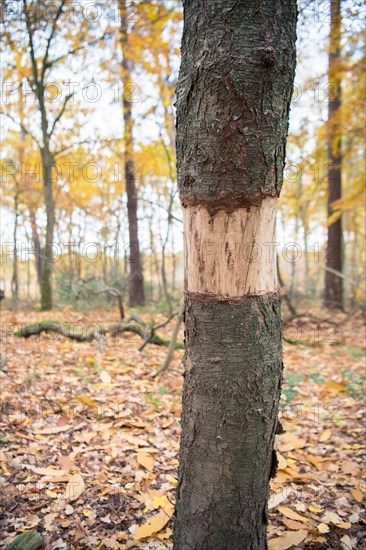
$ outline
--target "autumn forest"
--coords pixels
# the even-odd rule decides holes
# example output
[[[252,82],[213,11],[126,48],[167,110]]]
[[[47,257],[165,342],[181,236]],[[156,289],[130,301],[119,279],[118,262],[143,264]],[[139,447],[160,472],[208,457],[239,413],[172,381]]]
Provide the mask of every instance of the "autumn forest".
[[[0,423],[0,548],[7,550],[105,549],[244,550],[362,550],[366,533],[364,457],[365,311],[365,5],[357,0],[211,0],[3,0],[0,7],[1,47],[1,122]]]

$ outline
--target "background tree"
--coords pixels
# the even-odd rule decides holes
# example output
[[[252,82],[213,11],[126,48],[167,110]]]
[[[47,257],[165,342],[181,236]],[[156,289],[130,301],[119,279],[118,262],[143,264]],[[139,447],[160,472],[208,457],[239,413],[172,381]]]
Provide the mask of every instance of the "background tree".
[[[275,254],[265,257],[265,244],[274,242],[277,197],[281,189],[289,111],[294,75],[297,7],[294,0],[263,2],[260,10],[250,1],[221,0],[209,2],[185,2],[181,68],[177,91],[177,163],[180,198],[184,208],[185,258],[185,331],[186,345],[181,444],[174,538],[176,549],[266,549],[267,504],[270,478],[277,466],[273,448],[282,375],[280,299],[277,289]],[[263,255],[258,262],[258,246]]]
[[[85,55],[87,45],[96,44],[101,37],[93,36],[94,32],[89,23],[82,15],[80,6],[74,13],[75,18],[71,20],[66,10],[67,4],[66,0],[62,0],[57,4],[44,0],[35,4],[26,0],[22,0],[21,11],[5,32],[4,40],[9,63],[13,60],[20,69],[20,80],[17,93],[22,95],[21,99],[24,103],[24,107],[18,117],[11,112],[11,100],[1,112],[20,126],[24,133],[31,137],[39,149],[46,221],[44,246],[42,246],[40,275],[41,301],[41,309],[47,310],[52,308],[52,276],[54,260],[54,237],[56,220],[55,189],[59,179],[56,169],[56,160],[60,147],[60,129],[67,115],[67,109],[75,94],[59,72],[60,65],[79,54]],[[33,102],[29,98],[29,92],[33,93]],[[74,21],[74,25],[69,25],[70,21]],[[33,116],[38,123],[33,123]]]
[[[341,133],[341,66],[341,4],[340,0],[332,0],[330,5],[331,19],[329,41],[329,56],[328,79],[329,94],[327,130],[328,136],[328,219],[333,215],[334,202],[341,198],[342,170]],[[342,229],[342,219],[339,215],[336,220],[330,220],[328,227],[326,258],[326,264],[324,298],[324,305],[329,308],[343,308],[343,293],[342,278],[339,274],[343,273]]]
[[[129,293],[129,302],[130,306],[143,305],[145,301],[142,263],[138,233],[137,202],[136,171],[136,166],[134,161],[133,130],[133,124],[131,94],[133,94],[136,86],[131,80],[131,75],[133,68],[133,59],[130,45],[129,44],[128,14],[126,0],[119,0],[120,20],[121,18],[120,31],[120,42],[122,50],[122,68],[123,96],[122,103],[123,109],[124,131],[125,162],[124,167],[127,198],[127,204],[129,235],[129,260],[130,270]]]

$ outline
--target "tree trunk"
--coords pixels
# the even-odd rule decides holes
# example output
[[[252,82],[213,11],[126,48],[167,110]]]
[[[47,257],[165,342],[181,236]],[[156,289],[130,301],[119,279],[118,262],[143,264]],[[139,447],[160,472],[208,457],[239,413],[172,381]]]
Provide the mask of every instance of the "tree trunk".
[[[41,311],[51,310],[53,305],[52,294],[52,276],[54,257],[53,242],[54,236],[55,214],[55,205],[53,195],[53,169],[55,165],[55,160],[46,143],[41,150],[43,177],[43,186],[46,210],[46,232],[45,245],[42,252],[41,287]]]
[[[126,186],[130,252],[129,263],[130,267],[129,276],[129,306],[142,305],[145,303],[142,261],[138,233],[138,222],[137,211],[138,207],[136,181],[136,167],[134,162],[133,149],[133,130],[132,103],[126,91],[124,87],[123,102],[124,133],[125,155],[125,176]],[[119,7],[121,20],[120,31],[123,58],[122,61],[122,75],[124,86],[131,81],[131,69],[132,61],[129,56],[128,22],[126,0],[119,0]]]
[[[331,13],[331,23],[329,49],[328,86],[329,91],[328,118],[328,218],[333,214],[333,203],[341,198],[341,181],[342,171],[340,110],[341,104],[341,80],[340,76],[341,46],[341,21],[340,0],[332,0],[330,5]],[[340,217],[328,226],[326,261],[326,267],[342,273],[342,221]],[[331,309],[343,309],[343,291],[342,278],[329,271],[325,271],[324,306]]]
[[[15,219],[14,217],[13,238],[14,247],[13,264],[13,270],[11,282],[11,290],[14,307],[16,307],[18,302],[19,294],[19,289],[18,266],[18,256],[17,245],[18,247],[17,238],[18,227],[19,209],[19,193],[18,186],[16,183],[16,187],[14,199],[14,211]]]
[[[276,205],[282,182],[289,108],[295,68],[296,0],[275,0],[255,3],[250,0],[218,0],[214,2],[186,0],[184,4],[184,29],[182,45],[182,61],[177,92],[177,152],[178,184],[184,212],[185,259],[185,329],[186,347],[180,461],[174,534],[174,550],[266,550],[267,503],[269,494],[269,480],[275,469],[276,461],[273,449],[282,375],[280,298],[276,278],[275,231]]]
[[[37,224],[36,219],[36,215],[34,210],[32,206],[29,206],[29,212],[30,222],[32,233],[32,240],[34,249],[35,259],[35,264],[38,282],[40,287],[41,283],[42,275],[42,258],[41,247]]]

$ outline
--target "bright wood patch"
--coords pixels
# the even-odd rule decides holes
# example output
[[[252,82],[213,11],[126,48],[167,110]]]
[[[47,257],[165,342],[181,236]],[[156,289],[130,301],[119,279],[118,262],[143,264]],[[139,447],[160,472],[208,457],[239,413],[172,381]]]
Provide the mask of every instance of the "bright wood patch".
[[[277,291],[276,248],[276,214],[277,198],[266,198],[260,207],[241,208],[231,213],[220,211],[213,216],[201,205],[184,208],[184,215],[185,259],[186,267],[185,290],[190,292],[205,293],[234,297],[239,297],[249,294],[259,295]]]

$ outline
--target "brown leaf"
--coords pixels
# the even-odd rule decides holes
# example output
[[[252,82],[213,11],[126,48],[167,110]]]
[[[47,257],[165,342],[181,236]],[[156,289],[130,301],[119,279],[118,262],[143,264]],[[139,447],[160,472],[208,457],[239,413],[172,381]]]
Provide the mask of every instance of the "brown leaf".
[[[58,463],[64,471],[65,470],[77,470],[77,466],[75,464],[68,456],[60,455],[58,459]]]
[[[153,471],[155,462],[153,458],[147,453],[143,451],[141,451],[137,453],[137,462],[142,466],[149,471]]]
[[[70,501],[73,501],[78,499],[82,493],[84,489],[85,485],[84,481],[80,473],[76,473],[71,475],[67,486],[65,492],[64,498]]]
[[[350,488],[350,492],[357,502],[361,503],[363,499],[363,494],[360,490],[352,488],[351,490]]]
[[[294,530],[300,530],[305,528],[306,530],[306,525],[303,524],[305,523],[301,523],[290,519],[284,518],[282,518],[282,523],[286,525],[289,529]]]
[[[332,435],[332,430],[328,429],[322,432],[319,438],[319,441],[323,443],[324,442],[328,441]]]
[[[278,510],[284,515],[288,518],[294,520],[302,522],[309,523],[309,518],[302,516],[290,508],[282,506],[278,506]]]
[[[158,514],[156,514],[137,528],[134,534],[134,540],[140,540],[149,537],[154,534],[160,531],[168,522],[170,518],[162,509]]]
[[[309,531],[306,530],[301,530],[297,531],[293,531],[287,532],[282,536],[274,539],[269,540],[268,545],[269,550],[285,550],[289,549],[303,541],[306,537]]]

